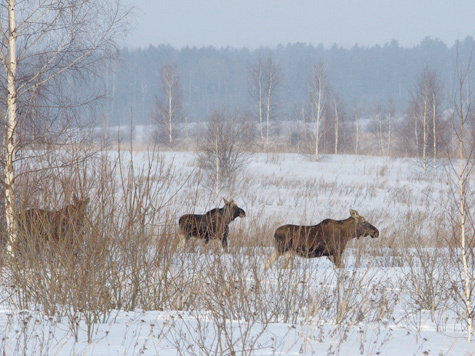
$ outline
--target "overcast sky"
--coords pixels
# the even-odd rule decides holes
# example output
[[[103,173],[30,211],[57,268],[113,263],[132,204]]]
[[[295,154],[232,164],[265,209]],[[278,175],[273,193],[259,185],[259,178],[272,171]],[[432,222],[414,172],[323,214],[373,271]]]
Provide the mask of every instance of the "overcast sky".
[[[400,46],[411,47],[421,42],[425,37],[438,38],[449,46],[453,45],[457,38],[463,39],[468,35],[475,37],[475,0],[287,0],[128,0],[135,8],[132,20],[133,29],[130,35],[119,45],[131,48],[145,48],[150,45],[169,44],[178,49],[187,46],[244,47],[254,49],[262,45],[274,47],[279,44],[294,43],[298,42],[329,47],[334,43],[345,48],[350,48],[356,44],[363,46],[383,45],[396,38]]]

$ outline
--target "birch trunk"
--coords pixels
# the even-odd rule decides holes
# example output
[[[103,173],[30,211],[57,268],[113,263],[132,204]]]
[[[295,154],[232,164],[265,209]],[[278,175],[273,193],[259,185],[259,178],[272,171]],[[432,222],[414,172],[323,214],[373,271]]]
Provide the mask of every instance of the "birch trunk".
[[[262,101],[262,64],[263,63],[259,62],[259,66],[258,71],[259,69],[258,80],[258,95],[259,115],[260,128],[261,140],[261,145],[264,146],[263,122]]]
[[[17,124],[17,92],[15,83],[17,66],[16,49],[16,41],[17,35],[16,31],[15,10],[15,0],[9,0],[8,5],[8,26],[9,30],[7,68],[7,86],[8,90],[7,99],[7,116],[6,139],[6,159],[4,183],[5,183],[5,212],[8,234],[8,240],[7,251],[13,255],[13,247],[17,238],[17,225],[15,217],[15,191],[14,187],[15,169],[15,159],[16,142],[15,131]]]
[[[173,105],[172,107],[173,100],[172,102],[173,96],[173,90],[172,85],[173,87],[173,83],[171,80],[168,84],[167,82],[168,88],[168,125],[169,141],[170,147],[173,147],[172,121],[173,119]]]
[[[463,171],[463,128],[464,130],[463,118],[462,121],[460,130],[459,155],[459,178],[460,200],[461,226],[461,247],[463,270],[464,268],[465,284],[464,289],[468,328],[468,337],[467,342],[471,344],[472,326],[471,306],[470,293],[470,281],[467,260],[467,251],[465,233],[465,211],[464,207],[465,201],[464,202],[465,192],[463,184],[464,180]]]
[[[266,143],[265,141],[266,152],[268,149],[269,142],[270,122],[270,112],[271,98],[273,81],[274,71],[273,73],[272,63],[270,63],[269,68],[269,83],[267,96],[266,117]]]
[[[378,135],[379,147],[379,151],[382,157],[384,155],[383,137],[383,115],[382,110],[377,114],[378,116]]]
[[[312,77],[311,78],[309,90],[312,108],[312,119],[315,125],[313,132],[315,139],[315,143],[314,152],[316,161],[320,160],[319,159],[319,145],[321,133],[320,132],[320,127],[322,118],[324,94],[323,90],[324,82],[324,68],[323,63],[319,63],[314,65]]]
[[[436,100],[435,95],[433,92],[432,98],[433,106],[432,111],[433,137],[433,157],[434,171],[434,175],[437,176],[437,148],[436,127]]]
[[[358,117],[358,111],[356,107],[355,108],[354,110],[355,114],[355,149],[355,153],[357,156],[358,152],[358,146],[359,134]]]
[[[304,139],[302,140],[306,140],[307,136],[306,117],[306,115],[304,107],[302,105],[301,110],[302,124],[303,132],[302,134]],[[298,143],[298,151],[300,154],[301,148],[301,144],[302,138],[299,132]]]
[[[216,197],[219,197],[219,188],[220,172],[219,155],[218,136],[218,132],[216,132],[215,135],[215,153],[216,173],[216,184],[215,189]]]
[[[319,151],[320,129],[320,125],[322,109],[322,85],[321,78],[318,78],[318,98],[316,104],[316,118],[315,139],[315,156],[317,162],[319,159]]]
[[[427,96],[424,92],[424,98],[423,121],[423,158],[422,156],[423,162],[424,172],[424,176],[426,176],[427,170],[426,158],[427,140]]]
[[[464,159],[463,155],[464,133],[464,119],[465,121],[464,107],[465,99],[463,95],[463,82],[461,79],[460,88],[459,108],[460,122],[459,151],[459,183],[460,199],[461,247],[461,254],[464,273],[464,294],[466,311],[467,315],[468,333],[467,342],[471,344],[472,329],[471,298],[470,278],[467,259],[467,251],[465,231],[466,220],[465,207],[465,196],[464,181],[467,177],[464,177]]]
[[[419,148],[419,139],[418,130],[417,125],[418,127],[418,121],[419,117],[420,116],[416,115],[414,117],[414,130],[416,145],[416,157],[420,157]]]
[[[391,107],[389,108],[388,119],[388,141],[387,152],[388,156],[391,156],[391,119],[392,121],[391,112]]]
[[[338,113],[337,103],[336,99],[334,99],[334,103],[335,121],[335,154],[339,153],[338,152],[338,126],[339,122]]]
[[[186,140],[188,144],[189,138],[189,133],[188,122],[188,118],[186,115],[185,120],[185,124]]]

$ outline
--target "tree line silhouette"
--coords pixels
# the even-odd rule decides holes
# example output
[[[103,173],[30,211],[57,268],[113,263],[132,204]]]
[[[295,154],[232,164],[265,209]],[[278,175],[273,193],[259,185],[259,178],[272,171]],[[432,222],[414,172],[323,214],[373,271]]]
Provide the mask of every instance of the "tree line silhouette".
[[[314,65],[320,62],[325,64],[327,80],[343,102],[350,106],[356,101],[360,107],[366,107],[391,100],[396,112],[405,112],[411,99],[411,91],[419,74],[426,67],[437,72],[441,81],[447,85],[452,81],[456,55],[456,44],[449,47],[438,39],[427,38],[412,48],[401,47],[395,39],[383,46],[362,47],[357,45],[348,50],[333,44],[331,48],[300,43],[281,45],[275,48],[262,47],[254,50],[243,48],[186,47],[179,50],[168,45],[149,46],[145,49],[128,50],[124,48],[120,53],[121,61],[106,68],[103,78],[110,100],[105,110],[109,123],[126,125],[130,122],[131,108],[133,108],[134,122],[138,124],[149,124],[155,100],[160,94],[160,72],[166,64],[175,63],[181,79],[183,103],[183,113],[190,122],[204,120],[216,108],[229,108],[243,112],[252,109],[251,67],[260,59],[272,55],[273,61],[280,69],[282,75],[280,89],[275,93],[279,109],[274,112],[277,119],[289,119],[297,107],[308,101],[308,86]],[[474,44],[473,37],[467,37],[459,42],[459,57],[469,56]]]

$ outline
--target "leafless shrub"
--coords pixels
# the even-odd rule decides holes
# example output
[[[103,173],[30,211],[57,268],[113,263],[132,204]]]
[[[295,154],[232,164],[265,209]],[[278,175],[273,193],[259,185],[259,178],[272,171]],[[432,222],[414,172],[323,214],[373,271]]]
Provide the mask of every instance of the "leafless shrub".
[[[110,153],[98,154],[95,159],[78,160],[78,165],[60,170],[59,175],[47,180],[52,184],[49,189],[39,190],[31,197],[53,209],[64,204],[73,192],[92,198],[87,211],[84,227],[67,236],[76,248],[68,249],[60,243],[53,245],[34,232],[41,229],[33,227],[28,235],[22,236],[25,243],[18,246],[18,259],[10,261],[7,276],[16,289],[12,303],[18,308],[41,308],[47,315],[66,317],[69,322],[71,332],[77,341],[84,322],[88,341],[92,342],[96,323],[108,321],[114,307],[128,310],[172,307],[179,308],[178,301],[188,299],[187,281],[181,275],[169,283],[174,243],[174,222],[169,210],[164,209],[176,192],[171,190],[172,167],[164,163],[151,150],[142,165],[134,166],[133,161],[126,162],[126,154],[119,152],[116,160],[111,160]]]
[[[426,248],[418,246],[413,249],[407,249],[405,255],[406,255],[405,264],[409,269],[404,274],[405,288],[408,292],[409,304],[413,310],[429,310],[434,317],[437,311],[441,309],[445,311],[444,307],[451,297],[447,288],[450,284],[449,257],[447,249],[435,248]]]
[[[237,354],[250,355],[262,348],[270,347],[274,344],[273,340],[260,340],[274,317],[273,313],[262,313],[261,311],[269,309],[261,286],[259,257],[252,255],[233,254],[227,255],[216,252],[215,253],[202,255],[198,260],[201,285],[199,292],[199,298],[192,311],[187,318],[181,318],[175,325],[177,333],[170,336],[180,355],[201,354],[207,355],[224,354]]]
[[[215,191],[218,197],[222,188],[232,188],[242,177],[242,173],[245,168],[252,153],[253,140],[254,136],[254,127],[246,116],[242,116],[235,112],[219,111],[215,111],[210,116],[206,124],[199,143],[198,158],[201,167],[205,172],[205,180],[208,188]]]

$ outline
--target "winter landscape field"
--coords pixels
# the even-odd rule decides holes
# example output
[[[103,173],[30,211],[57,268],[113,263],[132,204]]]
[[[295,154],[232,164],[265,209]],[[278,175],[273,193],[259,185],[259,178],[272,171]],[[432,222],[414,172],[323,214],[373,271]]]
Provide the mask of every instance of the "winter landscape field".
[[[49,256],[38,262],[38,256],[28,256],[21,268],[4,269],[1,277],[0,348],[3,355],[386,355],[475,355],[475,347],[467,342],[467,318],[463,292],[463,269],[455,240],[458,229],[457,179],[450,161],[439,161],[437,177],[431,170],[425,176],[419,159],[347,155],[322,155],[317,163],[312,156],[293,153],[255,153],[232,186],[224,186],[217,197],[214,186],[205,183],[195,151],[167,152],[135,151],[131,152],[106,152],[98,160],[98,166],[108,167],[110,181],[97,190],[89,190],[88,231],[91,247],[84,247],[83,255],[93,258]],[[379,238],[362,237],[349,243],[344,256],[344,268],[336,269],[328,258],[303,259],[297,257],[290,269],[285,269],[283,257],[265,272],[264,262],[273,249],[273,231],[282,224],[316,224],[325,218],[346,219],[354,208],[380,231]],[[233,199],[246,213],[246,217],[230,223],[229,252],[225,254],[218,241],[188,243],[183,250],[178,249],[177,219],[184,213],[201,213],[223,204],[223,199]],[[116,197],[103,197],[116,186]],[[470,255],[470,275],[474,274],[473,255]],[[136,221],[132,230],[126,217]],[[100,221],[101,234],[94,234]],[[19,288],[23,280],[27,288]]]
[[[364,355],[474,356],[475,288],[475,50],[473,19],[475,2],[393,2],[278,1],[88,0],[7,0],[0,7],[0,176],[0,356],[39,355],[161,355],[165,356]]]

